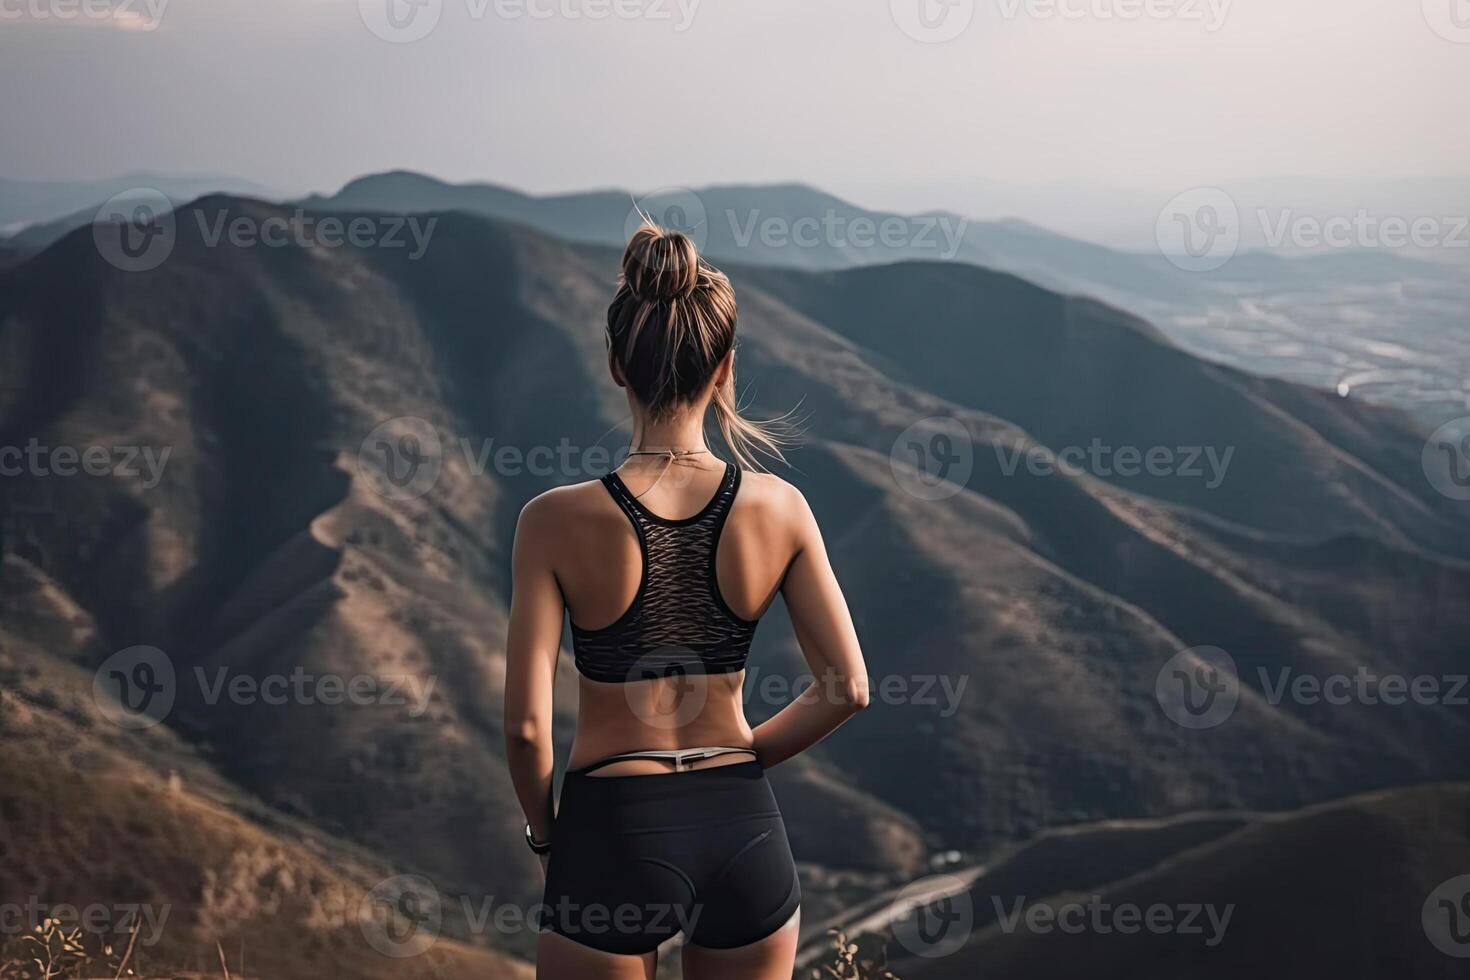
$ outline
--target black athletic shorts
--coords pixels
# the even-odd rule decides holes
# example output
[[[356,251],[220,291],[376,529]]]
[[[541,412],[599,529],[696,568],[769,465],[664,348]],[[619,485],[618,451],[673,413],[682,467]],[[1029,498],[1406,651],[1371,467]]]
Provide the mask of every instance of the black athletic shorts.
[[[789,920],[800,904],[800,888],[783,822],[770,786],[759,763],[748,763],[661,774],[598,777],[575,772],[565,778],[552,837],[553,844],[542,910],[542,927],[594,949],[621,954],[644,954],[681,931],[686,941],[705,948],[726,949],[748,945],[771,935]]]

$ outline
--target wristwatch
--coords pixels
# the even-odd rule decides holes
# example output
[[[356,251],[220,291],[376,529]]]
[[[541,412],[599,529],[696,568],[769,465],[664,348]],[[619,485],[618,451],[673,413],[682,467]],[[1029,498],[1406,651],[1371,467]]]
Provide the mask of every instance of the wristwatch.
[[[552,845],[550,841],[542,842],[536,840],[529,822],[525,826],[524,834],[526,842],[531,851],[538,855],[543,855],[550,852]]]

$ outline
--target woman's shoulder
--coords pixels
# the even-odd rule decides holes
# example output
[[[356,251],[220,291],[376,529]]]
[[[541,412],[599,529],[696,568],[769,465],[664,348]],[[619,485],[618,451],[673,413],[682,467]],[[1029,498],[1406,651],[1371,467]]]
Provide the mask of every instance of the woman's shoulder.
[[[798,488],[784,479],[772,473],[749,470],[743,470],[741,481],[741,487],[735,506],[765,521],[792,526],[804,524],[810,518],[810,509],[804,496]]]
[[[741,477],[742,493],[748,493],[753,497],[770,504],[787,506],[804,499],[798,489],[792,484],[776,474],[747,468],[742,470]]]
[[[598,479],[554,487],[542,492],[528,501],[521,510],[519,526],[522,531],[540,528],[551,528],[565,525],[567,521],[598,513],[607,492]]]

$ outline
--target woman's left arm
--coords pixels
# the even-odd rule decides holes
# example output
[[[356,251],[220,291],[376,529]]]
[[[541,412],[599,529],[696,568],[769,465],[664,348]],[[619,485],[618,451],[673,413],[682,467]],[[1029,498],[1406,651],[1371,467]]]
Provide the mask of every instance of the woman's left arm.
[[[519,801],[537,841],[551,840],[554,754],[552,736],[554,685],[565,607],[552,565],[549,546],[554,526],[547,513],[549,501],[537,497],[520,512],[513,550],[513,589],[506,651],[507,667],[503,716],[509,769]]]

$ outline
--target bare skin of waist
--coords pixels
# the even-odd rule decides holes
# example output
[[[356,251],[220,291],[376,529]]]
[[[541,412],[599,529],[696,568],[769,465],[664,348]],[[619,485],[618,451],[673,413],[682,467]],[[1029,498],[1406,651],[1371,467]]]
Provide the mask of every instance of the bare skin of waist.
[[[755,738],[743,712],[742,691],[744,671],[736,673],[685,676],[619,684],[600,683],[580,676],[577,728],[568,767],[577,770],[611,756],[637,751],[687,749],[710,746],[753,747]],[[641,759],[620,761],[594,771],[592,777],[669,773],[674,767],[670,761]],[[703,768],[751,762],[751,756],[732,754],[695,762],[690,768]]]

